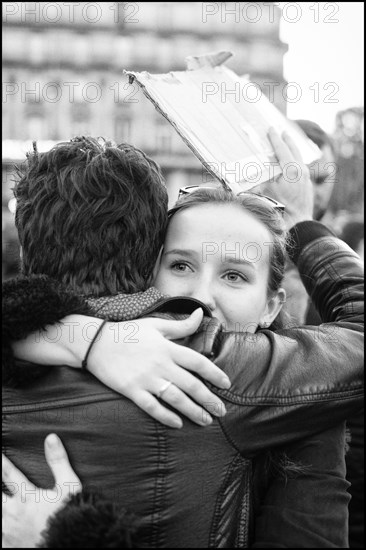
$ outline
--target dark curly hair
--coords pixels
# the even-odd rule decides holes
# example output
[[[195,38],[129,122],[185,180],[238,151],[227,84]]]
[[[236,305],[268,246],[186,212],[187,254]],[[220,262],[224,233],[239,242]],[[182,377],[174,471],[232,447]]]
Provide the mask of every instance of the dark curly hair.
[[[17,200],[16,223],[22,248],[22,274],[45,274],[68,285],[79,293],[96,296],[109,295],[120,292],[131,293],[145,290],[151,282],[151,275],[166,231],[168,195],[162,175],[158,165],[137,148],[124,143],[117,146],[101,138],[77,137],[70,141],[57,144],[49,152],[39,153],[34,143],[34,152],[28,154],[24,172],[19,172],[20,178],[13,189]]]

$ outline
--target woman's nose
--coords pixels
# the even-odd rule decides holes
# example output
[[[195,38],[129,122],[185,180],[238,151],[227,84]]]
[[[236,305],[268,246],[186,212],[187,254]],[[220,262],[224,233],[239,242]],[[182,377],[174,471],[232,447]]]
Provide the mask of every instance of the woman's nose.
[[[199,281],[196,281],[191,291],[191,297],[199,300],[205,304],[213,313],[216,308],[216,301],[214,295],[214,289],[213,284],[209,281],[203,279]]]

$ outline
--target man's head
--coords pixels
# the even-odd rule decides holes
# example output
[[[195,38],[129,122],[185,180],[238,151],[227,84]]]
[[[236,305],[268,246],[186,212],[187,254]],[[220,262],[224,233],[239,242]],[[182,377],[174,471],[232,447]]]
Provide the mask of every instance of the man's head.
[[[39,154],[36,149],[28,155],[26,167],[14,189],[14,193],[17,200],[16,223],[22,248],[22,270],[24,274],[46,274],[85,294],[102,295],[114,294],[118,292],[136,292],[144,290],[149,286],[153,270],[166,231],[168,195],[159,166],[139,150],[128,144],[115,145],[105,140],[88,137],[78,137],[68,142],[59,143],[48,152]]]
[[[319,125],[311,121],[305,120],[297,120],[296,122],[304,132],[320,149],[322,154],[321,158],[315,161],[309,166],[310,174],[314,187],[314,209],[313,216],[315,220],[320,220],[326,211],[328,207],[333,190],[334,184],[336,180],[336,167],[334,147],[333,143],[330,137],[321,129]]]

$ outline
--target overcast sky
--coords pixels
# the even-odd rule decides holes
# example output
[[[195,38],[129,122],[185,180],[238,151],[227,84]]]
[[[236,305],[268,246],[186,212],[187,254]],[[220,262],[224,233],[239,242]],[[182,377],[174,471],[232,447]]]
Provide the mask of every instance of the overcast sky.
[[[333,131],[335,126],[335,115],[337,111],[356,106],[363,106],[363,35],[364,31],[363,18],[364,2],[347,2],[327,3],[301,2],[299,3],[279,3],[284,10],[281,26],[281,39],[288,44],[289,50],[284,59],[285,78],[289,81],[296,82],[299,87],[290,89],[293,98],[301,92],[301,100],[288,104],[288,116],[293,119],[300,118],[312,119],[317,122],[328,132]]]

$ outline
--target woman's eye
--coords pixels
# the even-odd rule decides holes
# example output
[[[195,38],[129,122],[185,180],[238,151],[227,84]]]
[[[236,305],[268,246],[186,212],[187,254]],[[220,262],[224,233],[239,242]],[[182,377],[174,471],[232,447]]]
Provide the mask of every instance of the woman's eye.
[[[232,283],[239,282],[247,280],[246,279],[243,275],[235,272],[230,272],[224,275],[229,282],[234,282]]]
[[[171,265],[171,269],[178,272],[182,272],[182,273],[186,272],[190,269],[188,265],[184,263],[180,262],[176,262]]]

